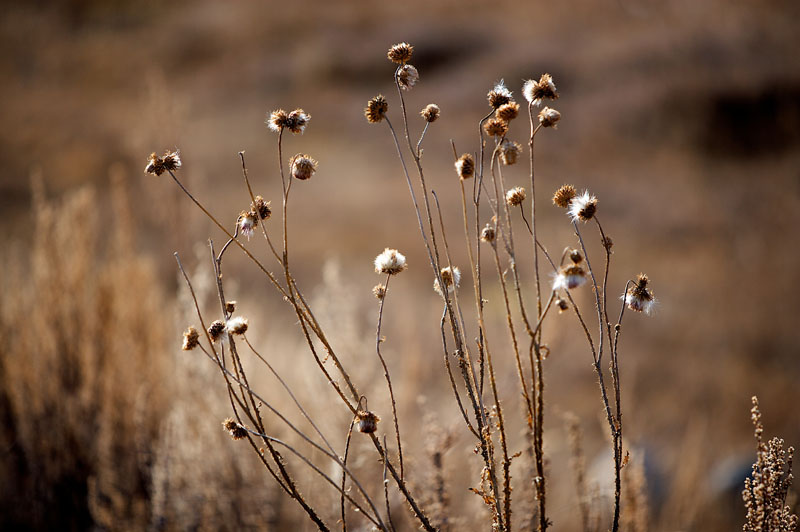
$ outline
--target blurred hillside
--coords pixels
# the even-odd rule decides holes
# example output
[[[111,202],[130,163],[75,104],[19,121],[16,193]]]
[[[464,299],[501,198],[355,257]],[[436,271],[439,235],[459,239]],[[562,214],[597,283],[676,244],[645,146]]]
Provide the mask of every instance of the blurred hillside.
[[[304,136],[286,139],[283,154],[308,153],[321,162],[313,181],[298,184],[294,255],[303,286],[325,285],[323,263],[338,260],[344,281],[360,290],[357,306],[371,309],[372,257],[387,245],[405,250],[411,264],[409,288],[386,335],[400,337],[413,327],[416,340],[403,366],[413,376],[426,367],[426,341],[436,341],[437,328],[409,324],[416,301],[431,302],[424,315],[441,313],[429,291],[430,277],[406,188],[388,132],[364,121],[363,106],[378,92],[397,102],[385,49],[399,40],[413,43],[421,81],[407,96],[411,115],[432,101],[442,107],[442,118],[427,132],[424,160],[432,188],[442,191],[446,224],[460,237],[460,204],[453,184],[451,138],[459,152],[476,150],[478,121],[487,111],[484,94],[501,78],[518,96],[523,80],[551,72],[562,96],[554,105],[564,114],[557,130],[538,136],[536,168],[545,246],[559,251],[574,239],[561,211],[543,201],[563,182],[590,189],[599,199],[604,225],[616,243],[611,285],[620,287],[640,270],[649,274],[660,305],[655,317],[627,322],[622,365],[628,438],[648,449],[673,493],[697,487],[703,495],[693,502],[660,500],[662,529],[724,530],[741,524],[742,508],[710,507],[716,479],[726,474],[728,464],[751,458],[750,396],[758,394],[768,432],[799,444],[800,356],[796,333],[800,284],[800,230],[794,218],[800,211],[800,3],[791,0],[758,2],[619,0],[612,2],[410,1],[402,3],[349,2],[81,1],[4,3],[0,29],[0,203],[7,262],[19,261],[24,273],[32,246],[32,217],[31,175],[41,176],[48,198],[94,185],[101,247],[113,249],[105,230],[118,211],[111,203],[110,173],[120,176],[130,200],[131,248],[153,268],[169,301],[176,299],[173,250],[199,264],[197,245],[223,236],[187,202],[170,180],[142,174],[148,153],[180,147],[186,184],[229,225],[249,202],[237,153],[244,150],[256,193],[280,202],[275,139],[263,123],[271,109],[302,107],[314,117]],[[587,355],[564,330],[554,329],[548,372],[549,400],[557,412],[575,411],[584,421],[590,454],[604,449],[597,391]],[[237,257],[237,292],[256,309],[260,295],[247,289],[258,277]],[[554,415],[551,422],[554,469],[564,458],[561,420]],[[427,393],[422,380],[404,411],[410,420],[417,414],[416,393]],[[528,134],[526,124],[514,124],[510,136],[523,144]],[[508,180],[524,186],[528,173],[523,167]],[[22,460],[11,442],[3,460]],[[264,316],[281,304],[267,301]],[[181,322],[167,333],[178,339]]]

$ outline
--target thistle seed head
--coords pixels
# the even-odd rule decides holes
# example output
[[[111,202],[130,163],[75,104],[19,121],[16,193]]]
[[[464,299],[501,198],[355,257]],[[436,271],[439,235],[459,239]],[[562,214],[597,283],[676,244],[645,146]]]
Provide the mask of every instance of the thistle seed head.
[[[195,348],[199,345],[199,336],[198,332],[195,328],[190,326],[183,334],[183,339],[182,350],[187,351],[191,350]]]
[[[404,255],[400,253],[395,249],[386,248],[383,252],[376,257],[374,263],[376,273],[395,275],[405,270],[407,267],[406,259]]]
[[[586,222],[592,218],[596,212],[598,201],[596,197],[592,195],[590,195],[588,191],[584,191],[582,194],[572,199],[569,205],[568,212],[573,221],[581,221]]]
[[[383,120],[388,110],[388,103],[383,95],[377,95],[369,101],[364,111],[365,116],[370,123],[377,123]]]
[[[428,104],[420,113],[420,114],[426,122],[430,123],[435,122],[439,118],[440,114],[440,108],[435,104]]]
[[[561,113],[558,111],[549,107],[544,107],[540,112],[538,116],[539,121],[543,127],[550,127],[557,128],[557,123],[561,118]]]
[[[484,125],[484,129],[487,135],[491,136],[500,137],[504,137],[508,130],[508,122],[505,121],[496,117],[489,119]]]
[[[417,69],[413,65],[405,64],[399,70],[397,76],[398,83],[401,89],[405,90],[409,90],[419,81],[419,74]]]
[[[317,169],[317,161],[312,158],[308,155],[302,154],[296,154],[291,160],[291,169],[293,177],[299,180],[306,180],[310,178]]]
[[[516,163],[522,151],[522,146],[516,142],[506,139],[501,145],[499,154],[501,162],[505,165],[512,165]]]
[[[494,87],[487,95],[490,107],[496,110],[503,105],[510,102],[512,99],[512,93],[505,85],[503,79],[494,86]]]
[[[526,190],[522,187],[515,187],[507,191],[505,199],[508,206],[513,207],[518,206],[522,204],[526,198]]]
[[[568,208],[572,200],[577,196],[577,192],[574,186],[570,185],[564,185],[555,192],[553,199],[553,203],[558,206],[564,208]]]
[[[468,153],[464,153],[455,163],[455,168],[459,177],[462,181],[473,177],[475,172],[475,161],[472,155]]]
[[[405,42],[401,42],[392,46],[389,50],[387,54],[388,59],[393,62],[399,64],[404,64],[410,60],[414,50],[413,46]]]
[[[370,411],[358,410],[356,416],[356,425],[359,432],[370,434],[376,432],[378,423],[380,422],[380,418],[374,413]]]

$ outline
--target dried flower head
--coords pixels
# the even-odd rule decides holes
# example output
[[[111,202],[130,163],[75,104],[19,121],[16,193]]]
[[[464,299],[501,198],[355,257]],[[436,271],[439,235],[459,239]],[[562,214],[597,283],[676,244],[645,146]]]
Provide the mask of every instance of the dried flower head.
[[[467,153],[461,155],[455,163],[455,168],[460,179],[463,180],[469,179],[473,177],[475,172],[475,161],[472,155]]]
[[[305,128],[310,120],[311,116],[303,111],[304,110],[299,108],[294,110],[288,115],[286,127],[294,134],[303,133]]]
[[[385,297],[386,293],[386,289],[385,285],[381,284],[377,284],[373,289],[373,293],[376,298],[380,300],[381,300]]]
[[[569,307],[568,302],[564,299],[559,297],[556,301],[556,305],[560,314],[567,311]]]
[[[655,304],[655,300],[653,292],[648,288],[649,278],[644,274],[640,273],[636,278],[634,285],[629,288],[623,296],[624,301],[628,308],[637,312],[643,312],[647,314],[651,313]]]
[[[451,268],[450,266],[440,269],[440,275],[443,283],[449,293],[451,293],[460,285],[461,275],[460,269],[456,267]],[[443,293],[440,287],[438,278],[434,280],[433,287],[436,292],[443,296]]]
[[[512,165],[516,163],[522,151],[522,146],[518,143],[507,139],[503,141],[500,147],[500,160],[505,165]]]
[[[484,125],[484,129],[486,133],[490,136],[501,137],[505,136],[508,130],[508,122],[495,117],[488,120]]]
[[[417,69],[413,65],[407,64],[398,69],[397,80],[401,89],[405,90],[409,90],[419,81],[419,74]]]
[[[571,201],[577,196],[577,192],[574,186],[570,185],[564,185],[555,192],[553,199],[553,203],[558,206],[564,208],[569,207]]]
[[[292,176],[299,180],[306,180],[310,178],[317,169],[317,161],[312,158],[308,155],[302,154],[297,154],[290,160]]]
[[[270,202],[264,200],[262,196],[258,195],[259,196],[255,196],[255,201],[251,205],[251,211],[256,213],[261,220],[265,220],[271,218],[271,213]]]
[[[539,106],[544,98],[554,100],[558,98],[558,92],[550,74],[545,73],[541,76],[539,81],[537,82],[531,79],[526,81],[523,86],[523,93],[526,99],[534,105]]]
[[[374,263],[376,273],[395,275],[403,271],[407,268],[406,257],[394,249],[386,248],[383,252],[376,257]]]
[[[199,345],[199,336],[198,332],[195,328],[190,326],[183,334],[183,339],[182,350],[188,351],[193,349]]]
[[[237,303],[236,301],[227,301],[225,304],[225,311],[227,314],[231,314],[235,311]]]
[[[146,173],[150,173],[159,176],[166,171],[173,171],[179,169],[182,165],[178,149],[173,152],[167,150],[163,157],[159,157],[154,151],[148,158],[148,163],[144,171]]]
[[[380,418],[374,413],[370,411],[359,410],[356,414],[356,424],[357,428],[360,432],[369,434],[376,432],[378,422],[380,422]]]
[[[557,274],[553,283],[553,290],[564,289],[573,289],[580,286],[586,282],[586,273],[582,267],[577,264],[571,264],[560,269]]]
[[[496,238],[496,233],[495,228],[493,224],[487,223],[483,229],[482,229],[480,237],[482,241],[492,244]]]
[[[583,257],[581,253],[578,249],[572,249],[569,254],[569,257],[572,263],[576,264],[580,264],[583,260]]]
[[[582,194],[572,199],[569,205],[568,213],[574,222],[579,220],[585,222],[591,219],[594,215],[596,213],[598,201],[595,196],[590,195],[588,191],[584,191]]]
[[[505,85],[503,79],[494,86],[494,87],[487,95],[489,104],[493,109],[497,109],[512,100],[512,93]]]
[[[278,109],[271,112],[266,122],[270,130],[278,133],[284,128],[289,128],[289,114],[282,109]]]
[[[387,54],[388,59],[399,64],[404,64],[410,60],[414,50],[413,46],[405,42],[401,42],[392,46],[389,50]]]
[[[508,102],[496,109],[495,115],[496,117],[507,122],[511,121],[518,116],[520,107],[519,104],[513,101]]]
[[[249,239],[254,234],[254,230],[258,223],[258,218],[256,214],[252,211],[242,211],[239,216],[237,223],[241,232]]]
[[[227,330],[229,334],[243,335],[247,331],[249,324],[248,320],[244,317],[238,316],[227,321]]]
[[[222,424],[224,428],[231,436],[233,440],[239,440],[243,439],[247,437],[247,429],[243,426],[231,418],[226,418]]]
[[[540,124],[544,127],[550,127],[557,128],[557,123],[561,117],[561,113],[558,111],[549,107],[544,107],[540,112],[538,116]]]
[[[219,340],[223,335],[226,329],[225,325],[221,320],[216,320],[211,323],[208,329],[208,333],[212,341],[215,342]]]
[[[428,104],[420,113],[420,114],[426,122],[431,123],[435,121],[439,118],[440,114],[440,108],[435,104]]]
[[[383,95],[377,95],[369,101],[367,106],[364,111],[365,116],[370,123],[377,123],[383,120],[388,110],[388,103]]]
[[[509,190],[508,190],[505,197],[507,205],[512,207],[521,205],[526,198],[526,190],[522,187],[515,187]]]

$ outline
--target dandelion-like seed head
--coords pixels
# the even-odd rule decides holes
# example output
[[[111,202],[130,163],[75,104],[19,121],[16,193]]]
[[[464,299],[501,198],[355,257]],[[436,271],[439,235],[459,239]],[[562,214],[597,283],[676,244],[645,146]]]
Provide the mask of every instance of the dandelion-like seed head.
[[[494,225],[490,223],[487,223],[482,230],[480,237],[482,241],[492,244],[496,238],[496,233]]]
[[[430,123],[435,122],[439,118],[440,114],[440,108],[435,104],[428,104],[420,113],[420,114],[426,122]]]
[[[500,147],[500,161],[505,165],[512,165],[516,163],[522,151],[522,146],[518,143],[507,139],[503,141]]]
[[[648,276],[640,273],[636,278],[634,285],[629,288],[623,296],[623,298],[628,308],[637,312],[643,312],[647,314],[651,313],[655,305],[655,298],[653,292],[648,288],[649,280]]]
[[[194,327],[190,326],[183,334],[183,339],[182,350],[187,351],[191,350],[195,348],[199,345],[199,333]]]
[[[373,412],[369,411],[359,410],[356,414],[356,425],[359,432],[370,434],[376,432],[378,423],[380,422],[380,418]]]
[[[229,319],[227,325],[227,330],[229,334],[242,335],[247,331],[249,324],[248,320],[246,318],[239,316]]]
[[[558,309],[559,313],[563,313],[567,311],[569,307],[568,303],[565,299],[561,298],[560,298],[556,300],[556,305]]]
[[[570,290],[578,287],[584,284],[587,280],[585,271],[579,264],[570,264],[560,269],[557,274],[553,283],[553,290],[564,289]]]
[[[517,117],[519,113],[519,104],[513,101],[511,101],[502,105],[496,110],[495,115],[498,118],[507,122],[509,122]]]
[[[522,187],[515,187],[507,191],[505,199],[508,206],[512,207],[521,205],[526,198],[526,190]]]
[[[580,251],[576,249],[572,249],[569,254],[569,257],[572,263],[576,264],[580,264],[583,260],[583,257]]]
[[[289,113],[287,120],[287,127],[293,134],[303,133],[307,125],[311,118],[312,117],[302,109],[298,108]]]
[[[527,101],[537,106],[541,104],[542,100],[546,98],[553,100],[558,99],[558,92],[550,74],[544,73],[537,82],[531,79],[526,81],[523,86],[523,93]]]
[[[383,252],[376,257],[374,263],[376,273],[395,275],[405,270],[407,267],[406,259],[404,255],[400,253],[395,249],[386,248]]]
[[[448,267],[450,266],[440,269],[440,276],[444,285],[449,293],[452,293],[460,285],[461,275],[460,269],[457,267]],[[434,280],[433,288],[436,292],[443,296],[444,295],[441,289],[438,278]]]
[[[377,123],[383,120],[388,110],[388,103],[383,95],[377,95],[369,101],[364,111],[365,116],[370,123]]]
[[[596,213],[598,201],[596,197],[592,195],[590,195],[588,191],[584,191],[582,194],[572,199],[569,205],[568,213],[574,222],[579,220],[585,222],[591,219]]]
[[[239,228],[243,235],[249,239],[254,233],[254,229],[258,224],[258,216],[252,211],[242,211],[239,216],[238,223]]]
[[[508,123],[504,120],[495,117],[486,121],[484,125],[484,129],[487,135],[491,136],[500,137],[504,137],[508,130]]]
[[[505,85],[504,81],[501,79],[487,95],[487,98],[491,107],[496,110],[503,105],[510,102],[512,99],[512,93]]]
[[[467,153],[461,155],[455,163],[455,168],[460,179],[463,180],[469,179],[473,177],[475,172],[475,161],[472,155]]]
[[[289,114],[282,109],[278,109],[271,112],[266,122],[270,130],[278,133],[284,128],[289,128]]]
[[[306,180],[310,178],[317,169],[317,161],[308,155],[302,154],[296,154],[291,160],[291,169],[293,177],[299,180]]]
[[[231,418],[228,418],[224,420],[222,424],[225,431],[229,432],[229,433],[233,440],[239,440],[243,439],[247,437],[247,429],[243,426]]]
[[[400,64],[404,64],[409,61],[413,53],[414,47],[406,42],[402,42],[392,46],[388,51],[387,56],[390,61]]]
[[[400,68],[397,74],[397,80],[401,89],[405,90],[409,90],[419,81],[419,74],[417,69],[413,65],[407,64]]]
[[[256,213],[261,220],[265,220],[270,218],[272,212],[270,206],[270,202],[264,200],[262,196],[258,195],[259,196],[255,196],[255,201],[251,205],[251,211]]]
[[[226,329],[225,325],[221,320],[216,320],[211,323],[208,329],[208,333],[212,341],[215,342],[221,339]]]
[[[549,107],[544,107],[540,112],[538,116],[539,121],[543,127],[550,127],[557,128],[557,123],[561,118],[561,113],[558,111]]]
[[[553,203],[558,206],[564,208],[568,208],[572,200],[577,196],[577,192],[574,186],[570,185],[564,185],[555,192],[553,199]]]
[[[374,296],[378,299],[381,300],[385,297],[386,293],[386,289],[385,285],[381,284],[379,284],[374,287],[373,288],[373,292]]]

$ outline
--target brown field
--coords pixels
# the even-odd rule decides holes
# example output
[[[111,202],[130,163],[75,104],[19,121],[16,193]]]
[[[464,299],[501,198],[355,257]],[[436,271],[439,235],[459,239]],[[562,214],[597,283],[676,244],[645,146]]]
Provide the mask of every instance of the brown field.
[[[232,441],[220,423],[233,415],[224,377],[199,350],[181,351],[181,331],[201,324],[172,254],[177,251],[197,294],[205,323],[222,318],[208,239],[218,252],[228,239],[179,189],[169,175],[143,175],[148,154],[179,148],[183,164],[176,175],[231,232],[250,199],[237,153],[244,150],[253,191],[272,201],[273,217],[264,224],[277,246],[281,247],[281,183],[276,135],[263,124],[270,110],[301,107],[313,116],[303,135],[283,135],[283,165],[294,153],[309,153],[320,165],[311,180],[294,182],[289,217],[292,275],[357,388],[381,418],[376,436],[397,459],[391,403],[375,346],[378,311],[373,260],[387,246],[407,256],[410,268],[392,279],[383,312],[381,350],[391,375],[403,445],[406,484],[436,526],[446,530],[490,530],[493,516],[477,494],[483,461],[458,409],[444,365],[440,328],[443,300],[431,288],[433,275],[389,128],[364,120],[364,105],[379,92],[387,96],[392,124],[403,129],[387,50],[394,42],[410,41],[421,81],[404,95],[414,139],[423,125],[417,110],[434,101],[443,112],[425,135],[423,162],[428,187],[437,192],[452,260],[465,274],[458,294],[470,350],[478,330],[453,153],[479,151],[478,122],[489,110],[485,94],[502,78],[525,110],[522,81],[549,71],[558,87],[559,128],[540,130],[535,141],[538,237],[554,256],[578,243],[571,223],[549,198],[565,182],[595,193],[604,229],[614,240],[608,299],[614,325],[626,281],[647,272],[658,303],[652,317],[626,312],[619,348],[624,453],[621,530],[708,531],[740,529],[745,520],[744,479],[756,457],[750,397],[758,395],[766,439],[780,435],[788,446],[800,443],[800,348],[798,344],[800,285],[800,47],[800,3],[781,1],[482,2],[189,2],[72,0],[55,7],[43,2],[6,2],[0,22],[0,205],[2,220],[0,339],[0,530],[315,530],[306,513],[283,492],[254,452],[265,440]],[[612,443],[586,338],[573,315],[566,313],[545,321],[543,450],[550,530],[610,530],[614,505]],[[295,311],[240,249],[231,245],[223,263],[225,295],[249,321],[248,342],[269,361],[340,456],[353,417],[314,362]],[[510,453],[522,453],[512,461],[513,529],[536,530],[532,454],[500,284],[487,253],[486,321]],[[238,344],[251,388],[320,444],[321,440],[276,378],[240,340]],[[289,451],[281,451],[301,494],[331,529],[341,529],[339,492]],[[385,517],[381,459],[369,437],[355,432],[347,464]],[[293,445],[325,474],[340,480],[342,469],[261,405],[267,434]],[[535,315],[533,255],[525,224],[514,217],[522,293]],[[395,482],[389,480],[388,501],[397,531],[420,526]],[[285,284],[284,273],[258,230],[240,241]],[[582,435],[587,493],[578,497],[572,445],[577,431]],[[526,153],[520,164],[503,169],[506,188],[530,185]],[[592,287],[575,289],[575,301],[597,334]],[[592,224],[584,233],[592,265],[601,272],[604,254]],[[508,137],[526,146],[530,128],[525,115],[512,122]],[[368,530],[372,524],[350,506],[346,515],[349,530]],[[494,443],[500,445],[495,413],[490,414]],[[544,290],[552,279],[540,255]],[[417,183],[413,160],[406,151],[411,179]],[[592,515],[587,527],[581,522],[581,507]],[[342,383],[330,358],[323,365]],[[513,323],[525,335],[517,306]]]

